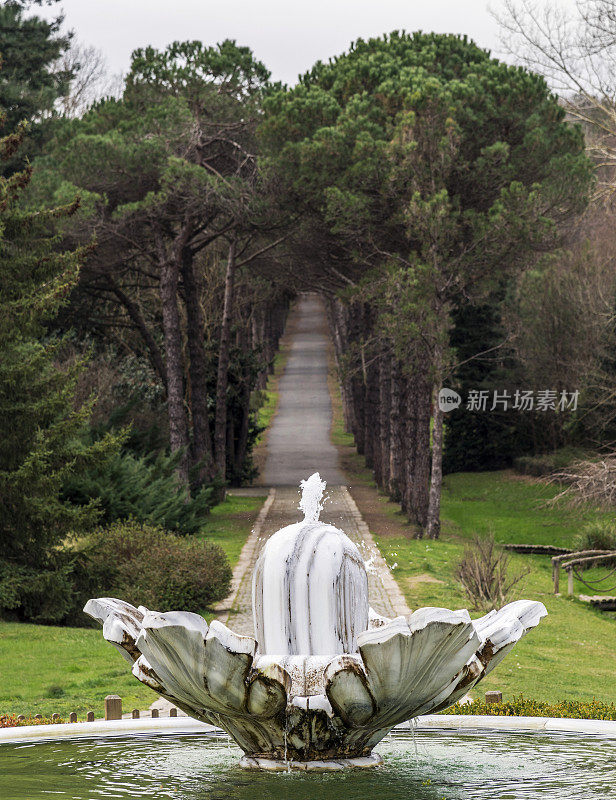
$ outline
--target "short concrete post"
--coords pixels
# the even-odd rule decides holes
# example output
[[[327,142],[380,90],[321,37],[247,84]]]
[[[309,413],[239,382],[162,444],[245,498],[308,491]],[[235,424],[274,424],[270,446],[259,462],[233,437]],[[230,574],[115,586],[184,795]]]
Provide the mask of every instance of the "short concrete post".
[[[154,718],[159,718],[159,710],[155,708],[151,710],[151,717]]]
[[[43,718],[41,714],[36,714],[34,717],[35,720],[41,721]]]
[[[88,713],[87,711],[86,721],[89,722],[94,722],[95,720],[95,716],[93,711],[89,711]]]
[[[77,721],[77,713],[75,712],[71,712],[69,716],[69,722],[72,723],[76,723]]]
[[[172,717],[177,717],[177,708],[175,707],[171,707],[169,711],[169,716]]]
[[[17,717],[17,721],[20,722],[24,722],[26,718],[25,717],[24,715],[18,715]]]
[[[567,570],[568,576],[568,595],[571,596],[574,594],[574,579],[573,570],[570,566]]]
[[[139,719],[140,717],[140,713],[139,709],[133,709],[132,712],[132,718],[135,719]]]
[[[122,699],[117,695],[108,695],[105,699],[104,703],[105,709],[105,720],[120,720],[122,717]]]
[[[53,713],[51,718],[53,723],[58,723],[60,720],[60,715],[57,713]]]
[[[502,703],[502,691],[489,691],[485,693],[485,700],[486,704]]]

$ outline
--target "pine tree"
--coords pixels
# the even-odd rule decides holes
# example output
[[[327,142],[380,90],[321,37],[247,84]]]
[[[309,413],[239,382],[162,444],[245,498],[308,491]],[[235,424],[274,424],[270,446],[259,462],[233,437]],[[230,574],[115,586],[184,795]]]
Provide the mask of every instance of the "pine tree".
[[[59,65],[59,59],[69,46],[72,34],[61,33],[63,18],[61,14],[51,21],[31,13],[30,5],[43,5],[42,1],[11,0],[0,5],[0,61],[2,68],[0,75],[0,109],[4,117],[6,130],[15,130],[24,119],[31,125],[27,142],[11,158],[3,160],[1,171],[4,176],[20,170],[26,162],[27,157],[31,158],[38,154],[50,135],[50,127],[53,121],[55,104],[68,90],[72,74]]]
[[[62,485],[69,475],[113,451],[117,440],[109,435],[91,447],[84,446],[78,434],[88,420],[91,403],[75,409],[75,386],[82,363],[65,370],[54,364],[61,343],[45,337],[45,324],[54,317],[77,281],[83,251],[63,251],[50,231],[54,220],[74,213],[79,203],[45,212],[24,211],[19,202],[29,183],[32,171],[28,168],[7,178],[0,176],[0,614],[9,612],[19,618],[45,622],[62,621],[72,608],[74,563],[67,542],[71,536],[96,522],[96,506],[78,507],[60,498]],[[0,141],[0,157],[5,161],[15,156],[24,138],[25,126]]]

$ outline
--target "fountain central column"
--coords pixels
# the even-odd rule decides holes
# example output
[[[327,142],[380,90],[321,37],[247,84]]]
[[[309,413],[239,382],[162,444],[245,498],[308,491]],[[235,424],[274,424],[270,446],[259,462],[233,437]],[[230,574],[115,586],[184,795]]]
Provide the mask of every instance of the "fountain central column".
[[[325,485],[317,473],[302,483],[303,495],[300,507],[305,513],[304,520],[281,529],[268,540],[257,563],[253,578],[253,612],[256,637],[260,654],[323,656],[357,652],[357,635],[368,628],[368,584],[365,564],[355,544],[341,530],[318,521]]]

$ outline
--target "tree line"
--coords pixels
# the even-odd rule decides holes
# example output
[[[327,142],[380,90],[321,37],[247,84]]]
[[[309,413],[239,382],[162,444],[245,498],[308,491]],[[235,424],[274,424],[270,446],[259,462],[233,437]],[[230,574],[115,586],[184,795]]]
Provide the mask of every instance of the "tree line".
[[[567,121],[565,109],[540,75],[499,61],[463,37],[398,33],[353,45],[349,51],[326,64],[319,63],[292,88],[268,95],[262,133],[289,195],[310,220],[311,235],[320,237],[324,256],[312,270],[338,286],[329,291],[329,314],[341,380],[345,421],[376,480],[417,525],[417,536],[439,537],[442,470],[509,466],[515,456],[550,449],[585,437],[556,406],[546,416],[501,411],[481,416],[462,407],[445,419],[436,397],[441,387],[507,390],[512,397],[517,389],[575,389],[571,382],[580,376],[558,363],[558,386],[536,385],[537,369],[522,360],[533,329],[538,333],[544,309],[525,307],[553,277],[554,265],[576,260],[565,247],[581,247],[580,222],[594,182],[593,164],[586,154],[582,128]],[[579,335],[579,325],[565,332],[562,349]],[[544,363],[551,355],[546,347],[553,337],[544,341]],[[596,346],[588,361],[597,359],[600,348]],[[603,325],[602,348],[609,332]]]
[[[613,378],[613,273],[600,260],[611,239],[604,212],[586,206],[596,184],[597,166],[586,153],[584,133],[538,73],[503,63],[462,36],[400,32],[353,44],[345,54],[310,69],[293,88],[277,84],[248,48],[227,40],[213,47],[192,41],[135,50],[120,93],[80,105],[95,69],[66,56],[71,43],[60,22],[43,23],[26,3],[9,2],[0,11],[0,102],[4,115],[0,258],[3,318],[8,333],[0,347],[4,451],[0,465],[1,515],[0,608],[24,617],[47,586],[70,585],[77,564],[72,541],[98,525],[130,519],[181,534],[193,534],[226,487],[255,477],[251,454],[259,429],[256,413],[291,301],[303,288],[322,291],[327,303],[347,427],[381,488],[399,502],[420,536],[439,537],[442,472],[504,466],[520,455],[608,439],[615,424],[608,404],[597,401]],[[534,388],[548,376],[555,390],[583,388],[581,410],[575,414],[472,414],[463,407],[445,416],[437,401],[439,389]],[[41,47],[18,50],[25,35]]]
[[[0,256],[3,339],[0,348],[0,404],[2,408],[0,610],[17,617],[47,622],[74,619],[82,593],[112,588],[91,586],[88,577],[101,567],[89,548],[106,537],[89,535],[97,525],[109,526],[107,536],[142,542],[144,525],[156,541],[158,528],[179,535],[198,534],[210,507],[224,497],[225,486],[250,481],[256,473],[251,454],[260,430],[257,414],[293,293],[271,275],[270,254],[286,240],[290,214],[277,201],[275,186],[258,171],[256,129],[270,73],[247,49],[229,41],[208,48],[199,42],[175,43],[161,52],[149,47],[135,52],[121,95],[100,98],[79,115],[63,113],[75,75],[66,69],[70,36],[61,34],[61,21],[49,23],[26,13],[19,2],[1,8],[0,48],[3,58],[0,92],[4,121]],[[212,577],[224,597],[228,566],[222,555],[224,577]],[[25,52],[18,45],[26,37],[42,44]],[[198,555],[189,549],[186,556],[200,570]]]

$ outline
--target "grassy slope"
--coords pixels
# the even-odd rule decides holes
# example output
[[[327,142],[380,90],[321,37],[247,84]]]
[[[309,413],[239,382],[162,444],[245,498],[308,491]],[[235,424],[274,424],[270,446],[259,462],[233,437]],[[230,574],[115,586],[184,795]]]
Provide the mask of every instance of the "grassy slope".
[[[474,534],[492,531],[499,542],[550,543],[569,547],[583,522],[601,515],[597,512],[578,513],[566,509],[546,506],[544,501],[555,494],[554,489],[531,479],[520,478],[507,471],[482,473],[460,473],[446,477],[442,502],[443,533],[440,541],[413,540],[413,532],[396,505],[364,487],[373,487],[372,479],[361,458],[351,451],[352,439],[343,429],[339,404],[334,396],[333,440],[340,446],[344,466],[358,491],[356,498],[388,563],[396,566],[393,572],[411,608],[434,606],[454,608],[467,607],[468,602],[453,574],[468,541]],[[596,611],[578,600],[553,595],[550,557],[512,555],[510,570],[520,572],[530,565],[531,570],[518,589],[517,596],[539,600],[546,605],[549,615],[471,694],[478,698],[488,689],[500,689],[507,700],[518,694],[554,702],[571,699],[616,702],[616,616]],[[589,592],[576,582],[575,594]],[[566,592],[566,578],[561,578],[562,591]],[[359,494],[373,499],[360,502]]]
[[[255,393],[255,400],[258,404],[257,419],[259,425],[263,430],[257,439],[253,453],[253,458],[258,469],[262,470],[265,462],[267,437],[271,422],[277,410],[279,397],[278,388],[279,381],[284,371],[289,356],[293,322],[290,322],[287,331],[280,341],[279,348],[274,357],[273,372],[268,376],[266,389]]]
[[[221,546],[226,554],[231,566],[234,567],[244,544],[267,494],[265,489],[262,497],[251,496],[247,497],[241,496],[228,495],[225,501],[212,509],[202,529],[202,537]]]
[[[56,712],[65,715],[76,710],[81,716],[93,709],[97,717],[102,716],[104,696],[113,692],[122,696],[125,712],[135,708],[145,709],[154,701],[155,695],[133,678],[126,662],[102,637],[99,629],[83,629],[0,622],[0,673],[2,680],[0,691],[0,713],[49,714]],[[262,497],[231,497],[213,509],[203,529],[203,537],[221,545],[234,566],[264,499]]]

